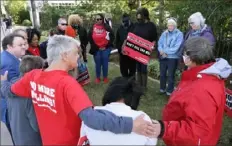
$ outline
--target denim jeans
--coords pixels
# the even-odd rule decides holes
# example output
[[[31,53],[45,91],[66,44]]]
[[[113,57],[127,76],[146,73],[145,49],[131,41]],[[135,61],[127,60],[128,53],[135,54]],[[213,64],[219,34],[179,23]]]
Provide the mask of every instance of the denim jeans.
[[[175,78],[175,74],[178,64],[178,59],[166,58],[164,59],[160,59],[160,90],[167,91],[165,92],[172,93],[174,89]],[[166,90],[166,84],[168,81],[168,86]],[[167,75],[168,72],[168,77]]]
[[[110,48],[106,48],[105,50],[99,50],[95,53],[94,57],[95,65],[96,77],[99,78],[100,78],[101,74],[101,69],[103,72],[103,76],[105,79],[108,75],[108,66],[109,58],[111,50]]]

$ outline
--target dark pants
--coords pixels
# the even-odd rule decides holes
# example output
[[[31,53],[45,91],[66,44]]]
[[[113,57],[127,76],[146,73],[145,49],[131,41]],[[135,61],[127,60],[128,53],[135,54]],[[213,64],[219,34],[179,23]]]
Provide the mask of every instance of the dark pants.
[[[100,78],[101,74],[101,68],[103,71],[103,76],[105,79],[108,75],[108,67],[109,57],[111,50],[112,49],[108,48],[104,50],[99,50],[95,53],[94,58],[95,63],[96,75],[97,78]]]
[[[147,65],[145,65],[139,62],[137,62],[137,72],[143,73],[146,74],[147,72]]]
[[[178,64],[178,59],[171,59],[168,58],[164,59],[160,59],[160,89],[165,91],[169,93],[172,93],[174,89],[175,78],[175,74]],[[166,84],[168,81],[168,86],[166,90]],[[167,73],[168,71],[168,75],[167,77]]]
[[[136,61],[133,59],[127,56],[120,54],[120,71],[123,77],[127,77],[128,78],[134,76],[136,71]]]

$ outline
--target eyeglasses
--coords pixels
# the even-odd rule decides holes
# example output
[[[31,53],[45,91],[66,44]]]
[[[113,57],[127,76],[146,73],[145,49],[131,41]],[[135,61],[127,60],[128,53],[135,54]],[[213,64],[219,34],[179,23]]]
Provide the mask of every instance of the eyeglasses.
[[[65,26],[69,25],[66,23],[61,23],[61,25]]]
[[[98,18],[95,20],[99,21],[103,20],[100,18],[99,20]]]

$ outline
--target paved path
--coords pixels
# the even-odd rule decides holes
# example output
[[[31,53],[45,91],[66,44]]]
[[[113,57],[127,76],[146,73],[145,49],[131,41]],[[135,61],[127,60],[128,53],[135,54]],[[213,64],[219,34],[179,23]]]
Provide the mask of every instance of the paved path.
[[[9,133],[4,123],[2,121],[1,124],[1,145],[13,145],[10,134]]]

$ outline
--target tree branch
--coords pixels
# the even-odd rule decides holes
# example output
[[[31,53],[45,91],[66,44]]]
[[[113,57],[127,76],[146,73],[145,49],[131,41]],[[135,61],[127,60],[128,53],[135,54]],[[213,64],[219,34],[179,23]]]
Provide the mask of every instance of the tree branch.
[[[148,0],[148,1],[142,4],[143,7],[145,5],[152,1],[154,0]]]

